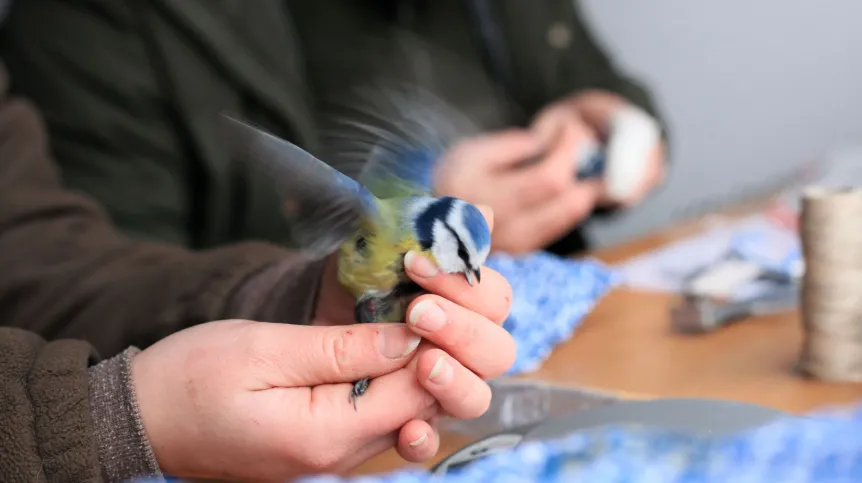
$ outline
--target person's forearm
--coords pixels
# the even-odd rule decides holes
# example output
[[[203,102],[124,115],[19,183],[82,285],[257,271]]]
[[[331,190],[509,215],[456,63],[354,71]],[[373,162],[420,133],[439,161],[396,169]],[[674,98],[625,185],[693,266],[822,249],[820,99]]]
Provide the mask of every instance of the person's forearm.
[[[321,264],[309,264],[296,254],[271,244],[245,243],[203,252],[192,252],[176,246],[134,242],[120,235],[103,209],[89,198],[65,190],[47,147],[45,128],[36,111],[26,102],[5,98],[6,78],[0,74],[0,221],[0,318],[2,324],[31,330],[46,338],[68,337],[89,340],[103,357],[110,357],[131,344],[143,348],[163,337],[190,325],[225,318],[265,316],[293,323],[306,323],[311,315],[311,303],[316,293]],[[263,303],[275,286],[291,292],[277,297],[278,305]],[[273,270],[296,279],[286,282],[275,277],[258,277]],[[255,295],[260,302],[256,304],[237,300]],[[253,280],[255,289],[242,289]]]

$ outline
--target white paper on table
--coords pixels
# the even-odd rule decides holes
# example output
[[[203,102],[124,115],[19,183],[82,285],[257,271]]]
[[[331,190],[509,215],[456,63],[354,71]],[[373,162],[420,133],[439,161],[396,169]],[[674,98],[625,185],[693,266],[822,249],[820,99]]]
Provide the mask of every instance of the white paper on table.
[[[631,288],[648,291],[667,292],[681,292],[685,284],[696,274],[708,268],[719,268],[715,274],[710,274],[702,279],[703,289],[715,295],[736,298],[742,296],[749,297],[769,289],[772,284],[753,281],[760,272],[752,268],[751,264],[740,262],[728,262],[726,258],[731,251],[734,236],[742,230],[754,229],[761,230],[781,230],[762,215],[755,215],[738,221],[714,228],[626,261],[616,267],[622,285]]]

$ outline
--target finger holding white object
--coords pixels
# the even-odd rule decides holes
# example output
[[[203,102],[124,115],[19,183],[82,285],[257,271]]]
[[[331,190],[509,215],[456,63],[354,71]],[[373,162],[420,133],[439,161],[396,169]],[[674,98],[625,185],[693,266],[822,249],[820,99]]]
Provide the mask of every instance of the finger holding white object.
[[[638,107],[631,105],[626,105],[613,115],[610,122],[611,126],[605,157],[604,179],[608,195],[614,200],[622,202],[637,195],[637,190],[644,181],[647,173],[649,158],[660,138],[660,126],[654,118]]]

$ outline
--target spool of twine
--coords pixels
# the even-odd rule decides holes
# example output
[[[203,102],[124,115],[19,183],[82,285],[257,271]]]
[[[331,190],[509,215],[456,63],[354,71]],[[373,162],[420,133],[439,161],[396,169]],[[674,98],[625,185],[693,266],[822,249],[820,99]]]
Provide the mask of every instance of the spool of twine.
[[[799,368],[811,376],[827,381],[862,382],[862,188],[810,188],[803,193],[800,229],[805,265],[801,294],[801,310],[805,335]]]

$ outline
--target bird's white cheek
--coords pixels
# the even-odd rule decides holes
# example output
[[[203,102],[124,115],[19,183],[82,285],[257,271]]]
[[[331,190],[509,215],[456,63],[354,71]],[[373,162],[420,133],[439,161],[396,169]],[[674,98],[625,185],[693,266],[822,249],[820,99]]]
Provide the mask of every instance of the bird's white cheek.
[[[433,229],[434,242],[431,251],[435,258],[440,269],[447,273],[456,273],[464,270],[463,262],[458,255],[458,247],[457,240],[454,239],[451,234],[442,224],[437,222]]]

